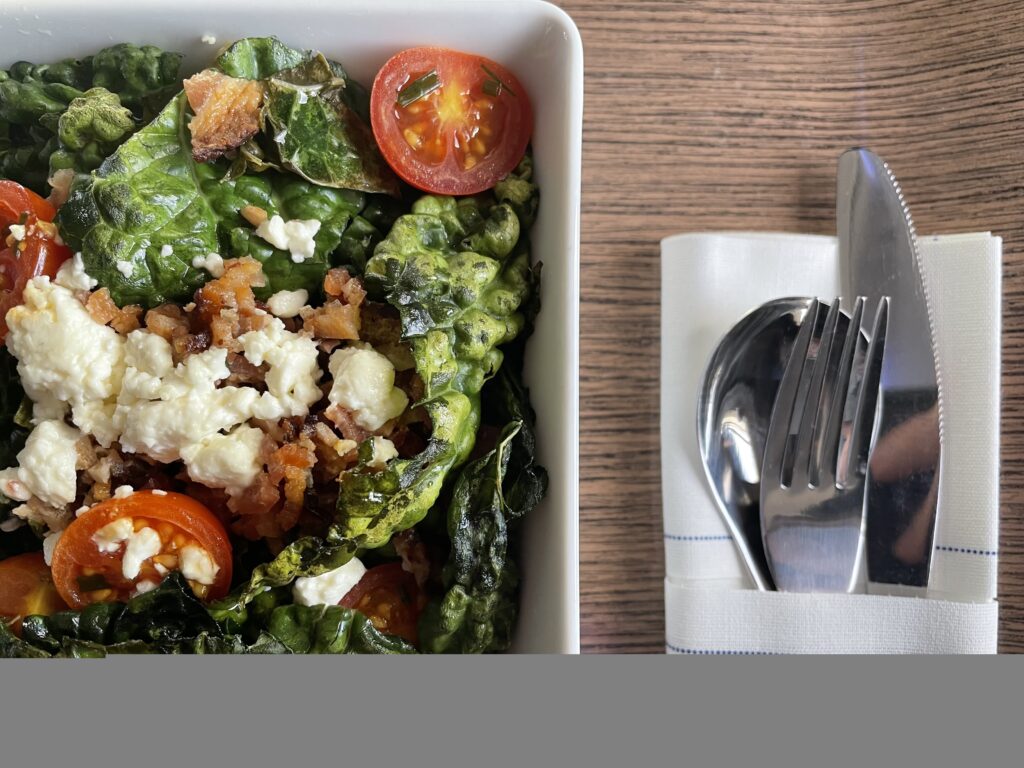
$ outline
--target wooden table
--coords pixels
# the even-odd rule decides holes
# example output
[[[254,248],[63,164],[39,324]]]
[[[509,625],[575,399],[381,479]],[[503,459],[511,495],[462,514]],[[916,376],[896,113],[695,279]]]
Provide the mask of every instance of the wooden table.
[[[659,238],[676,232],[730,229],[834,233],[834,170],[839,153],[850,146],[869,145],[891,162],[911,203],[918,230],[925,234],[989,230],[1004,237],[1003,441],[1000,566],[1001,650],[1024,652],[1024,312],[1016,311],[1024,290],[1024,4],[1017,0],[813,1],[709,0],[686,2],[628,2],[569,0],[561,3],[582,30],[586,65],[582,215],[581,420],[581,566],[582,648],[588,652],[660,652],[664,649],[662,593],[663,561],[659,455]]]

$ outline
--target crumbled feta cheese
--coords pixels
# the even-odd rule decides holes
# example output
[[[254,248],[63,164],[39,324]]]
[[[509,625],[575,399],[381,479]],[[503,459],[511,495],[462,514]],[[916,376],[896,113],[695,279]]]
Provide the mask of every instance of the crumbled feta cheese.
[[[159,575],[164,576],[169,572],[167,568],[163,565],[157,562],[158,563],[154,563],[154,568]]]
[[[134,271],[132,263],[125,260],[118,260],[115,265],[118,271],[126,278],[131,277]]]
[[[44,537],[42,545],[42,549],[45,563],[48,566],[52,564],[52,560],[53,552],[59,540],[63,534],[63,530],[46,533]]]
[[[229,433],[211,435],[199,443],[182,448],[181,454],[191,479],[212,488],[225,488],[230,495],[238,495],[253,483],[264,463],[261,456],[265,435],[260,429],[242,424]]]
[[[347,563],[336,569],[314,577],[299,577],[293,585],[293,596],[296,603],[304,606],[321,605],[335,605],[358,583],[366,572],[366,568],[358,558],[354,558]]]
[[[303,416],[307,414],[310,406],[323,396],[317,384],[322,374],[317,362],[319,349],[311,338],[286,330],[282,321],[273,317],[264,328],[244,334],[239,339],[247,360],[258,367],[266,362],[270,366],[265,378],[268,391],[261,394],[253,409],[253,416],[262,419],[274,419],[291,416]]]
[[[133,580],[139,575],[143,562],[160,552],[162,544],[159,534],[153,528],[145,527],[129,536],[122,560],[122,574],[126,579]]]
[[[134,534],[134,523],[131,518],[121,517],[103,526],[94,532],[91,539],[96,546],[99,552],[107,554],[117,552],[121,544],[129,539]]]
[[[200,38],[202,43],[209,45],[214,45],[217,43],[217,39],[214,35],[210,34],[205,34]]]
[[[281,318],[289,318],[297,316],[302,308],[306,305],[309,297],[308,291],[304,289],[300,289],[293,291],[283,290],[275,293],[268,298],[267,304],[272,314]]]
[[[274,139],[275,142],[281,144],[285,142],[287,135],[287,129],[282,129],[279,133],[275,134]]]
[[[88,505],[83,505],[75,510],[75,518],[79,517],[92,508]]]
[[[87,291],[91,290],[97,286],[98,281],[86,273],[81,253],[75,253],[72,258],[65,261],[58,270],[54,282],[71,290]]]
[[[331,355],[329,367],[334,380],[329,396],[330,402],[353,412],[356,422],[366,430],[375,431],[389,420],[397,417],[405,410],[408,400],[406,394],[394,385],[395,369],[387,357],[371,349],[350,347],[337,350]]]
[[[215,564],[210,554],[204,549],[198,546],[189,544],[182,548],[179,553],[179,567],[182,574],[186,579],[205,585],[212,585],[220,568]]]
[[[170,257],[173,253],[173,247],[169,244],[165,244],[161,247],[160,254],[163,257]]]
[[[261,394],[251,387],[216,387],[218,382],[228,377],[227,350],[216,347],[191,356],[174,367],[169,343],[161,337],[140,329],[129,334],[126,347],[124,380],[113,421],[121,429],[120,444],[125,451],[144,454],[164,463],[179,459],[183,449],[223,430],[231,428],[248,420]]]
[[[5,317],[10,329],[7,339],[7,347],[19,361],[17,368],[25,393],[37,404],[33,414],[36,420],[63,417],[64,403],[71,404],[73,423],[95,436],[105,448],[113,441],[114,431],[109,421],[113,401],[121,387],[124,370],[124,338],[111,328],[96,322],[69,288],[51,283],[47,277],[41,276],[30,281],[25,288],[22,305],[12,308]]]
[[[116,488],[113,494],[113,498],[122,499],[127,498],[134,493],[134,489],[129,485],[121,485]]]
[[[308,97],[307,93],[304,89],[300,88],[298,91],[298,95],[297,100],[298,104],[302,105],[307,103]]]
[[[393,442],[386,438],[378,436],[373,436],[372,441],[373,454],[367,465],[371,468],[378,469],[384,469],[387,462],[399,455]]]
[[[27,501],[34,496],[50,507],[62,508],[74,500],[76,493],[77,477],[76,466],[78,455],[75,445],[82,436],[78,429],[73,428],[58,420],[48,420],[37,425],[29,435],[23,448],[17,455],[19,466],[0,473],[0,490],[9,497],[18,501]]]
[[[277,248],[289,251],[293,262],[300,263],[314,256],[315,244],[314,238],[321,226],[321,222],[313,219],[307,220],[294,219],[286,222],[280,216],[275,214],[260,224],[256,229],[256,234],[269,243]]]
[[[205,256],[197,256],[193,258],[191,263],[194,269],[204,269],[211,274],[212,277],[217,278],[223,276],[225,270],[223,257],[216,253],[210,253]]]
[[[25,239],[26,231],[26,225],[13,224],[9,226],[9,232],[14,241],[20,241]]]
[[[167,492],[163,490],[159,489],[154,489],[152,492],[153,495],[160,496],[166,496]]]
[[[136,584],[132,592],[132,596],[137,596],[151,591],[157,588],[159,584],[151,580],[142,580]]]

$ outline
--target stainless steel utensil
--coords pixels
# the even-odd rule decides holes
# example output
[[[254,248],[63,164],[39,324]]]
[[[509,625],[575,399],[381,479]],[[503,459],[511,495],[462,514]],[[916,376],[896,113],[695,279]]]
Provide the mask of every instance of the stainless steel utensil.
[[[817,302],[802,324],[779,387],[764,448],[760,489],[761,525],[768,565],[777,588],[786,591],[817,592],[849,592],[855,587],[863,540],[865,479],[886,331],[888,302],[880,302],[866,353],[860,331],[864,302],[858,298],[845,333],[839,330],[840,302],[837,298],[829,309],[821,332],[817,332],[819,308]],[[858,351],[861,355],[863,376],[857,382]],[[853,404],[852,420],[846,417]]]
[[[718,507],[755,585],[762,590],[774,589],[764,552],[760,515],[760,475],[764,444],[779,383],[803,319],[816,300],[812,298],[788,297],[767,302],[740,319],[716,345],[703,374],[697,408],[698,443],[703,465]],[[822,324],[825,318],[824,311],[815,314]],[[846,315],[840,318],[840,327],[845,329]]]
[[[867,559],[870,584],[928,586],[938,499],[941,453],[940,388],[936,371],[933,334],[927,297],[921,277],[916,240],[910,215],[892,171],[878,156],[866,149],[853,149],[841,155],[838,166],[837,197],[837,225],[844,296],[866,296],[865,312],[871,312],[881,297],[889,296],[891,301],[886,348],[882,366],[878,430],[867,479]]]

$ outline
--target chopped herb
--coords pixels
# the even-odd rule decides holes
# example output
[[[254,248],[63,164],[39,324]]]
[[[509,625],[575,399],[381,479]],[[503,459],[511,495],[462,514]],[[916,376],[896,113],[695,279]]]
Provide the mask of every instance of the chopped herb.
[[[490,96],[497,97],[505,90],[512,96],[516,96],[515,92],[506,84],[489,68],[485,64],[480,64],[483,71],[488,75],[488,79],[483,83],[482,88],[483,92]]]
[[[397,102],[400,106],[404,108],[425,97],[442,86],[436,70],[432,71],[414,80],[407,85],[398,93]]]

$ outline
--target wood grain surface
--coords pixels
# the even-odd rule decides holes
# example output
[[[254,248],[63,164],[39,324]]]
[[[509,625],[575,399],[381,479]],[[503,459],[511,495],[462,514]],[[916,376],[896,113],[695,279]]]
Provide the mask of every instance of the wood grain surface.
[[[582,204],[581,431],[581,561],[582,645],[584,652],[662,652],[664,648],[662,594],[663,558],[659,455],[659,238],[678,232],[731,229],[834,233],[834,177],[836,157],[849,146],[869,145],[891,163],[909,200],[919,232],[926,234],[989,230],[1004,237],[1003,405],[1000,569],[1001,651],[1024,651],[1024,310],[1024,3],[1019,0],[870,0],[791,2],[709,0],[686,2],[579,1],[561,2],[582,32],[586,66]]]

